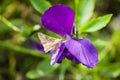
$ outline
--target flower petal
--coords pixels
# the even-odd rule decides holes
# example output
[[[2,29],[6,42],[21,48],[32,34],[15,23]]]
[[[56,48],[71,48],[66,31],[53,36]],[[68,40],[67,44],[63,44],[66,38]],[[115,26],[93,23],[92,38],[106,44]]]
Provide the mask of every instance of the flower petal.
[[[69,7],[62,4],[58,4],[56,5],[55,5],[49,8],[42,16],[41,20],[44,27],[51,31],[60,35],[61,36],[66,37],[66,35],[71,35],[72,30],[73,26],[74,18],[74,14],[73,10]]]
[[[39,43],[32,40],[30,40],[30,45],[38,51],[43,52],[44,52],[44,48],[43,48],[42,44]]]
[[[70,60],[74,62],[75,63],[80,63],[80,61],[75,57],[66,49],[64,52],[65,53],[65,57]]]
[[[52,52],[54,51],[50,51],[51,60],[50,64],[53,65],[56,63],[61,63],[63,58],[65,57],[65,54],[63,53],[65,48],[65,46],[63,42],[60,47],[60,49],[59,47],[55,53]]]
[[[79,39],[77,40],[70,38],[65,42],[65,45],[69,52],[84,65],[90,68],[91,68],[95,67],[98,62],[98,57],[96,48],[95,48],[91,42],[87,39]]]

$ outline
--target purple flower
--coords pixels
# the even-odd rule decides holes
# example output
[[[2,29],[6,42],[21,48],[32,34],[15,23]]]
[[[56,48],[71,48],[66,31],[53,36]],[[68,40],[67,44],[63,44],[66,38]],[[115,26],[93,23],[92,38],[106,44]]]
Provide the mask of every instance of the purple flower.
[[[71,34],[73,27],[74,17],[74,13],[72,9],[64,5],[60,4],[53,6],[46,11],[42,16],[42,20],[41,18],[43,26],[47,29],[51,31],[60,35],[61,36],[66,37],[66,35],[71,35]]]
[[[39,43],[32,40],[30,40],[30,46],[31,46],[36,49],[36,50],[41,52],[44,53],[44,49],[43,45]]]
[[[73,10],[69,7],[62,4],[59,4],[55,5],[51,7],[43,14],[41,19],[42,23],[43,26],[47,29],[65,38],[66,40],[60,44],[60,45],[56,51],[55,53],[53,50],[50,50],[51,61],[50,64],[53,65],[56,63],[61,63],[64,58],[66,58],[76,63],[81,63],[89,68],[91,68],[95,67],[98,62],[98,56],[97,51],[96,49],[90,41],[90,40],[86,38],[80,39],[75,39],[71,37],[72,32],[73,28],[74,18],[74,14]]]

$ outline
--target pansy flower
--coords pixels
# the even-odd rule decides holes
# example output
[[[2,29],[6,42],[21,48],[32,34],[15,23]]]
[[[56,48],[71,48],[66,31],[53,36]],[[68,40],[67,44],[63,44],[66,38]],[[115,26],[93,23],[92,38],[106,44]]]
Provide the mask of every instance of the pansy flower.
[[[51,7],[47,10],[45,12],[42,16],[41,18],[42,24],[46,29],[55,33],[59,35],[65,39],[64,41],[55,38],[49,37],[48,36],[41,33],[38,33],[40,39],[43,46],[45,51],[48,52],[49,50],[51,58],[50,64],[53,65],[56,63],[61,63],[64,58],[66,58],[76,63],[79,63],[84,65],[88,67],[88,68],[92,68],[95,67],[98,62],[98,54],[96,49],[92,43],[91,43],[89,39],[85,38],[80,39],[72,38],[72,34],[74,21],[74,14],[73,10],[69,7],[62,4],[58,4]],[[47,37],[49,38],[49,42],[51,42],[51,45],[50,43],[46,43]],[[46,47],[49,46],[51,47],[48,50]],[[55,46],[56,44],[57,48],[53,46]],[[37,50],[39,47],[38,45]],[[43,40],[41,40],[41,39],[45,39]],[[45,49],[46,48],[46,51]]]

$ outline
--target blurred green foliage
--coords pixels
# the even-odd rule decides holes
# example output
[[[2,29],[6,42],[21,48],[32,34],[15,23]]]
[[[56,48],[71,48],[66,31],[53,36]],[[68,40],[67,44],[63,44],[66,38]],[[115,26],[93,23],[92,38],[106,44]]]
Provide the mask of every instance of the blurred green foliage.
[[[118,0],[95,0],[43,0],[0,0],[0,80],[31,80],[29,79],[38,80],[120,80],[120,57],[119,59],[120,53],[120,1]],[[47,8],[55,4],[65,4],[69,6],[74,9],[75,13],[75,26],[82,28],[81,26],[85,26],[82,31],[81,31],[79,37],[86,37],[92,40],[92,41],[97,48],[98,49],[99,57],[99,61],[98,65],[94,68],[93,69],[89,69],[85,67],[82,65],[75,64],[65,59],[61,65],[57,64],[54,66],[50,66],[49,64],[50,60],[49,53],[47,54],[43,54],[37,51],[36,51],[29,46],[29,35],[33,33],[35,30],[43,32],[50,35],[50,36],[59,37],[53,33],[48,31],[42,27],[40,20],[41,15],[42,15]],[[94,26],[98,28],[99,29],[103,28],[104,29],[98,31],[94,30],[95,28],[91,29],[96,32],[88,33],[81,33],[81,32],[90,32],[88,28],[92,26],[93,28]],[[105,25],[109,22],[111,15],[104,16],[100,18],[95,18],[106,14],[113,14],[113,16],[109,24]],[[99,27],[98,25],[90,25],[92,24],[100,21],[102,20],[101,25],[103,26]],[[38,41],[39,41],[36,34],[33,34],[32,39]],[[93,19],[93,21],[92,21],[88,19]],[[113,6],[113,2],[114,4],[116,6]],[[38,6],[40,7],[36,7],[36,5]]]

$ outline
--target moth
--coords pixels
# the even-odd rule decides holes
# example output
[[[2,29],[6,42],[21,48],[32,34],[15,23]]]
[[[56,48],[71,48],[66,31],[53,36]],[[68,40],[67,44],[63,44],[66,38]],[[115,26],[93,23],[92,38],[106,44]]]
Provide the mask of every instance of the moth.
[[[42,44],[44,48],[45,53],[49,52],[51,49],[53,52],[57,52],[56,51],[62,42],[62,40],[60,39],[54,38],[42,33],[38,32],[37,35],[38,33],[38,37]]]

